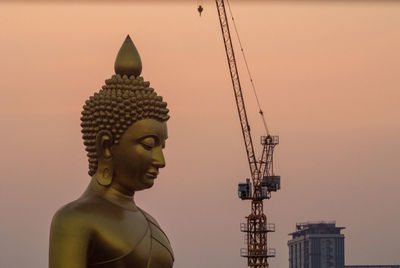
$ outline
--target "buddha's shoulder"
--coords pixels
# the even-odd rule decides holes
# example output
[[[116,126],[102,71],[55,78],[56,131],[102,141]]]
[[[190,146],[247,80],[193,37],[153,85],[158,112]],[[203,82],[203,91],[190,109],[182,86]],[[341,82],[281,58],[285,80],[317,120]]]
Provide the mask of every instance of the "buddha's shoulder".
[[[69,223],[73,223],[74,225],[83,227],[95,223],[97,218],[101,215],[107,214],[110,206],[109,202],[108,202],[101,198],[94,196],[88,197],[82,197],[63,206],[57,211],[53,217],[52,225],[64,225]]]
[[[159,227],[159,225],[156,219],[148,213],[142,209],[138,207],[139,209],[143,214],[146,219],[151,222],[155,225]]]

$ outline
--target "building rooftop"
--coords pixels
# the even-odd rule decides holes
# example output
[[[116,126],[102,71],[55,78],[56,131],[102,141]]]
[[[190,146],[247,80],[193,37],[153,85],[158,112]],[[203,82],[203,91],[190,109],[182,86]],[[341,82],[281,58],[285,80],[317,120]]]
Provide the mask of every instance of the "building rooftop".
[[[336,227],[336,223],[335,221],[329,222],[319,221],[321,222],[314,222],[296,223],[296,231],[292,233],[288,234],[293,236],[293,238],[309,234],[340,234],[340,231],[346,227]]]

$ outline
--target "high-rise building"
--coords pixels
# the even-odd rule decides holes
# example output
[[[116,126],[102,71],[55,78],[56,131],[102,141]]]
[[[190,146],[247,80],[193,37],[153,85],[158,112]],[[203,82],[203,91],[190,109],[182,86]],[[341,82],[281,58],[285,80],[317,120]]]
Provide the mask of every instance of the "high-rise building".
[[[289,268],[344,268],[344,235],[340,232],[345,227],[336,227],[336,222],[308,222],[306,223],[302,223],[296,224],[296,231],[289,234],[293,238],[288,241],[289,251]]]

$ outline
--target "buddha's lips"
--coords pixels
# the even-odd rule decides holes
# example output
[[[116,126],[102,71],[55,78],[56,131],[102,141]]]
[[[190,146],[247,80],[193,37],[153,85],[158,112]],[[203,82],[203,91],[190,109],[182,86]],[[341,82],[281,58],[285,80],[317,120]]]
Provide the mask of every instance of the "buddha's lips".
[[[148,178],[155,179],[157,177],[158,173],[154,173],[148,172],[145,174]]]

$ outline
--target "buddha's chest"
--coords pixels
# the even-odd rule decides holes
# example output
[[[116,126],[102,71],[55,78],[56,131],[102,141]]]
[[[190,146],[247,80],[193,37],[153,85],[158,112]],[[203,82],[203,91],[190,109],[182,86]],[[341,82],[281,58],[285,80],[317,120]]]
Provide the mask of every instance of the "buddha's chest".
[[[147,232],[149,227],[146,218],[140,212],[124,211],[119,211],[118,213],[106,214],[102,218],[97,217],[96,221],[93,225],[93,232],[91,236],[88,252],[89,262],[94,263],[114,259],[127,254],[133,250],[141,240],[145,238]]]
[[[100,267],[104,268],[119,267],[172,267],[173,259],[173,255],[171,247],[167,237],[158,225],[145,218],[141,212],[125,212],[117,217],[108,217],[96,225],[94,233],[91,240],[91,244],[88,253],[88,261],[89,267]]]

